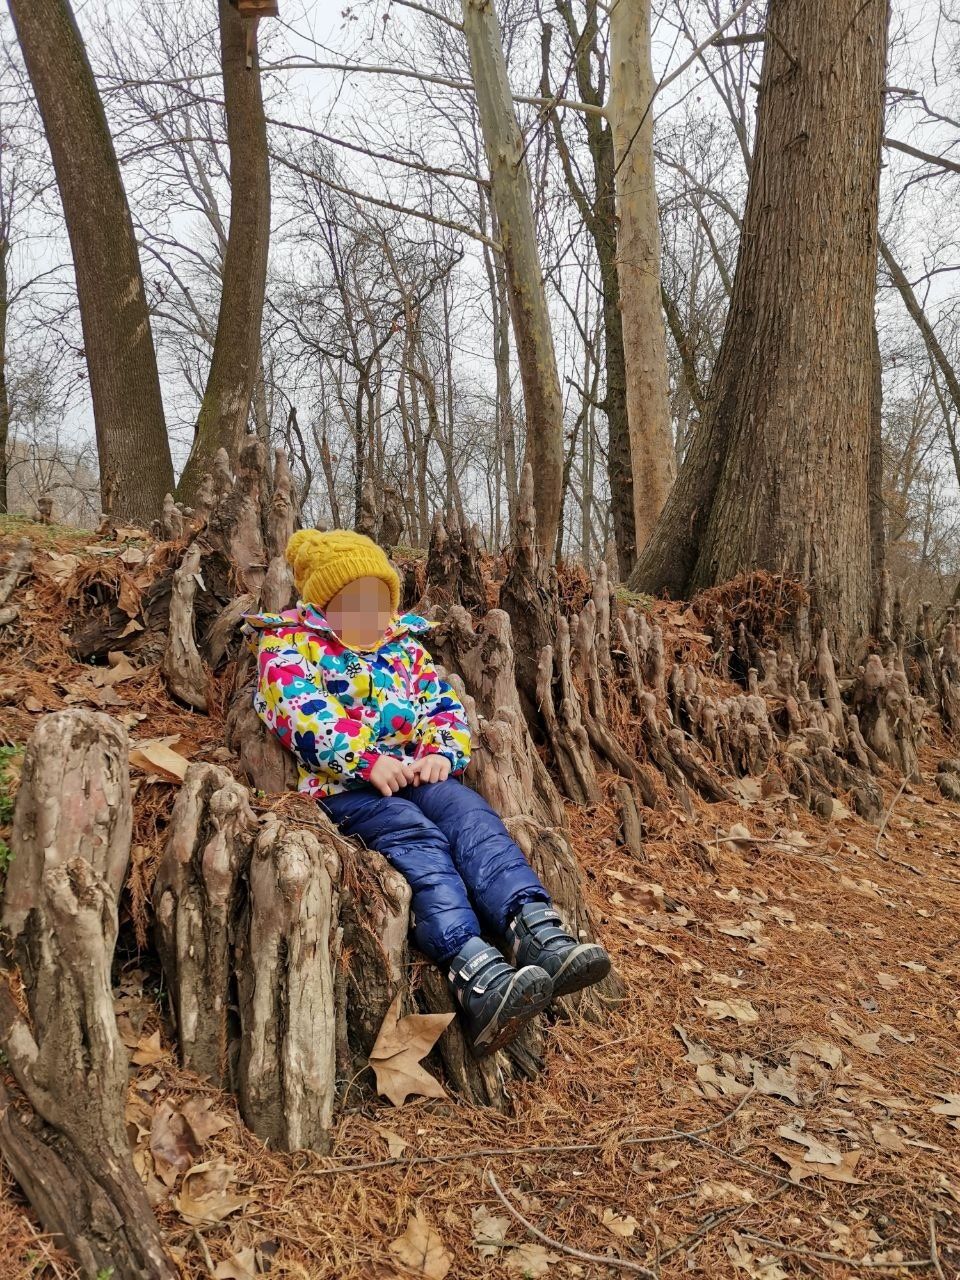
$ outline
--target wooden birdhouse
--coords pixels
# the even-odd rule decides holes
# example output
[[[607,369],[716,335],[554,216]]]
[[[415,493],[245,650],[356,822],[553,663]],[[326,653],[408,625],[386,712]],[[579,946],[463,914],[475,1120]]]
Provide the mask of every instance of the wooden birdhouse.
[[[278,0],[230,0],[243,16],[256,18],[265,17],[279,17],[279,9]]]
[[[256,39],[257,27],[262,17],[279,17],[279,5],[278,0],[230,0],[231,4],[238,10],[246,28],[246,65],[249,70],[253,65],[253,57],[256,50]]]

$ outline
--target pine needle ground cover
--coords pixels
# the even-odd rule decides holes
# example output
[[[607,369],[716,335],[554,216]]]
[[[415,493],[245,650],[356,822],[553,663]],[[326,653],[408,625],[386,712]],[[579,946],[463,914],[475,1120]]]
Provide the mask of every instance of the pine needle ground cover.
[[[446,1099],[409,1097],[398,1107],[376,1094],[370,1070],[355,1079],[329,1154],[270,1152],[242,1126],[232,1099],[178,1068],[150,944],[149,887],[177,786],[178,758],[228,762],[216,697],[208,717],[172,703],[155,668],[91,668],[71,659],[63,635],[80,586],[110,572],[138,579],[143,549],[134,536],[110,541],[45,529],[15,640],[0,642],[0,734],[4,748],[0,838],[6,840],[19,752],[41,713],[70,705],[99,707],[122,720],[144,755],[136,774],[134,857],[123,903],[115,994],[121,1033],[132,1055],[127,1125],[136,1163],[184,1276],[333,1278],[478,1277],[657,1275],[727,1277],[956,1275],[960,1266],[960,1011],[957,999],[960,866],[959,810],[932,785],[937,765],[954,750],[932,724],[917,785],[885,776],[883,825],[867,824],[841,803],[827,824],[763,779],[741,779],[736,804],[696,802],[693,817],[669,805],[646,812],[642,860],[618,847],[615,806],[566,807],[592,910],[627,988],[627,998],[600,1022],[557,1021],[550,1029],[543,1073],[513,1086],[512,1112],[505,1116]],[[71,1277],[73,1265],[46,1239],[5,1172],[0,1205],[0,1250],[4,1277]],[[694,620],[683,604],[651,604],[677,653],[695,646]]]

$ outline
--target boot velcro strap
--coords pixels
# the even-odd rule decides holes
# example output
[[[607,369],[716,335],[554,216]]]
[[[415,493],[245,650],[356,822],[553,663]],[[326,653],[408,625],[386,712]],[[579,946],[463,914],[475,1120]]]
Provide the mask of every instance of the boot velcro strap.
[[[503,959],[493,947],[489,947],[474,956],[459,968],[451,967],[449,977],[452,982],[456,976],[467,982],[495,959]]]
[[[572,940],[566,930],[560,927],[548,925],[537,929],[535,936],[536,942],[539,945],[544,946],[552,942],[562,940],[568,942]]]
[[[562,919],[554,907],[550,904],[539,904],[532,908],[525,909],[522,918],[522,923],[529,927],[546,923],[557,924],[562,924]]]

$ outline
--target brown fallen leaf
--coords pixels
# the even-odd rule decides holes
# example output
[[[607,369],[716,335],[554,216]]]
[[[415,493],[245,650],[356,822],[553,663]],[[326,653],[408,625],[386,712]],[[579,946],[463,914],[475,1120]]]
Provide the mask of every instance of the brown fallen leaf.
[[[783,1138],[801,1145],[806,1148],[805,1161],[825,1164],[840,1165],[842,1161],[842,1152],[837,1149],[826,1145],[802,1131],[787,1125],[778,1126],[777,1133]]]
[[[59,584],[63,584],[71,577],[81,562],[77,556],[69,553],[60,554],[48,553],[49,557],[47,561],[40,564],[40,570]]]
[[[513,1221],[506,1215],[491,1215],[486,1207],[481,1205],[472,1209],[473,1244],[480,1256],[484,1258],[496,1256],[501,1248],[506,1244],[506,1237]]]
[[[414,1276],[424,1277],[428,1280],[443,1280],[453,1263],[453,1256],[446,1250],[440,1237],[418,1209],[410,1218],[405,1233],[390,1244],[389,1249]]]
[[[812,1036],[797,1042],[792,1046],[794,1052],[805,1054],[822,1062],[833,1070],[842,1064],[842,1052],[839,1047],[821,1037]]]
[[[895,989],[901,985],[901,980],[880,970],[877,974],[877,980],[882,989],[889,991]]]
[[[960,1094],[952,1093],[938,1093],[937,1096],[943,1099],[943,1102],[932,1107],[931,1111],[935,1114],[953,1117],[960,1117]]]
[[[393,1131],[378,1125],[373,1126],[376,1131],[387,1143],[389,1154],[391,1158],[399,1158],[408,1145],[405,1139]]]
[[[173,1186],[179,1176],[192,1166],[200,1154],[200,1147],[185,1118],[168,1100],[164,1099],[155,1109],[150,1131],[150,1147],[157,1175],[168,1188]]]
[[[600,1223],[613,1234],[621,1238],[631,1238],[640,1224],[632,1215],[618,1215],[609,1207],[604,1209]]]
[[[854,1170],[862,1153],[858,1148],[842,1154],[840,1164],[820,1163],[799,1158],[792,1151],[786,1151],[770,1146],[769,1151],[788,1166],[788,1178],[797,1184],[807,1177],[820,1176],[830,1180],[850,1184],[858,1184],[862,1181],[854,1176]]]
[[[698,1082],[705,1086],[701,1091],[707,1096],[719,1096],[740,1097],[748,1091],[747,1086],[739,1081],[731,1074],[721,1071],[712,1063],[703,1063],[697,1066],[696,1074]],[[716,1090],[714,1094],[709,1094],[708,1089]]]
[[[231,1127],[231,1120],[210,1111],[210,1099],[203,1097],[192,1097],[180,1109],[182,1115],[197,1142],[202,1145],[211,1137],[224,1129]]]
[[[173,1203],[185,1221],[194,1226],[214,1224],[221,1221],[247,1204],[250,1197],[239,1196],[229,1190],[236,1177],[234,1167],[221,1160],[199,1163],[189,1169],[184,1175],[179,1196],[173,1198]]]
[[[229,1258],[218,1263],[213,1273],[214,1280],[256,1280],[257,1272],[256,1250],[252,1246],[241,1250]]]
[[[378,1092],[385,1096],[396,1106],[401,1106],[409,1095],[444,1098],[446,1094],[440,1082],[421,1067],[420,1061],[430,1050],[454,1017],[453,1013],[399,1016],[399,995],[391,1005],[385,1017],[369,1059],[369,1064],[375,1072]]]
[[[871,1126],[871,1133],[878,1146],[884,1150],[897,1153],[907,1152],[907,1146],[900,1134],[897,1125],[874,1122]]]
[[[534,1243],[525,1243],[507,1252],[504,1258],[504,1265],[510,1270],[518,1272],[524,1280],[541,1277],[548,1274],[552,1264],[561,1260],[560,1255],[548,1251],[542,1245]]]
[[[780,1266],[777,1260],[771,1256],[761,1258],[754,1255],[740,1235],[734,1231],[732,1241],[726,1242],[725,1247],[728,1256],[736,1269],[743,1272],[753,1280],[788,1280],[788,1275]]]
[[[760,1019],[757,1011],[749,1001],[740,999],[722,1000],[709,1000],[696,997],[697,1003],[706,1010],[709,1016],[720,1020],[727,1019],[733,1020],[742,1025],[754,1024]]]
[[[783,1067],[778,1067],[766,1073],[761,1066],[755,1063],[753,1069],[753,1086],[761,1094],[780,1097],[790,1101],[796,1105],[800,1105],[799,1088],[799,1081]]]
[[[169,1051],[162,1047],[160,1041],[160,1033],[159,1028],[151,1035],[140,1040],[131,1056],[131,1061],[136,1065],[151,1065],[169,1056]]]
[[[89,674],[91,680],[100,687],[113,686],[141,673],[139,669],[133,666],[125,654],[120,651],[109,651],[108,656],[108,666],[91,668]]]
[[[157,775],[164,780],[182,782],[190,762],[184,757],[171,749],[173,743],[178,741],[178,734],[166,738],[140,741],[133,743],[129,756],[130,764],[148,774]]]

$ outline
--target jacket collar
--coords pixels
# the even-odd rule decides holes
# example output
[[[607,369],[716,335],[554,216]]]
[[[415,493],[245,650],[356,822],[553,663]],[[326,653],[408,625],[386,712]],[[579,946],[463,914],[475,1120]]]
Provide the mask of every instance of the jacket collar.
[[[338,639],[322,611],[301,600],[296,607],[279,614],[269,613],[244,615],[244,623],[256,630],[270,630],[280,627],[297,626],[314,633]],[[406,634],[418,635],[427,632],[437,624],[414,613],[407,613],[394,618],[385,632],[378,649]]]

